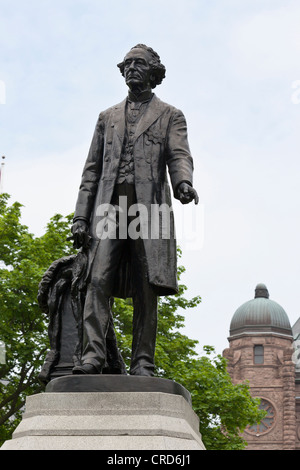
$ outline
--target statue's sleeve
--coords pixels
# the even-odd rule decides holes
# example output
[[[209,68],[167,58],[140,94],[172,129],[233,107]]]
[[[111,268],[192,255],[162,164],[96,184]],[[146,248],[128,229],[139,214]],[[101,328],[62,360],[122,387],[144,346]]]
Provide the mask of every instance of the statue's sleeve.
[[[102,171],[103,153],[104,120],[102,115],[100,113],[96,126],[88,154],[83,171],[74,216],[74,221],[80,219],[86,220],[88,222],[90,219],[91,213],[94,205],[94,201]]]
[[[169,173],[175,199],[178,198],[177,189],[180,183],[185,182],[192,186],[193,184],[193,161],[190,150],[188,140],[187,125],[185,117],[181,111],[176,110],[173,114],[171,118],[168,131],[167,146],[167,162]]]

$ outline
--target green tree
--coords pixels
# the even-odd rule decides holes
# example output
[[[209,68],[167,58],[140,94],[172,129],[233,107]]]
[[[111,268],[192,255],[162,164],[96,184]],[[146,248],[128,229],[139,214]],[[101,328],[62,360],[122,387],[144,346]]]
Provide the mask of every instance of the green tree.
[[[66,240],[70,232],[72,215],[65,217],[56,214],[50,221],[43,236],[37,238],[29,232],[28,228],[20,223],[22,205],[16,202],[8,206],[9,195],[1,194],[0,199],[0,297],[0,340],[6,344],[6,363],[0,366],[0,444],[11,437],[12,432],[21,418],[26,396],[41,392],[43,388],[37,377],[44,360],[48,345],[48,320],[38,307],[37,300],[38,285],[44,273],[53,261],[64,256],[74,253],[71,243]],[[247,425],[256,423],[261,417],[257,401],[250,396],[247,384],[233,385],[226,369],[226,362],[224,358],[214,353],[214,349],[208,345],[204,349],[204,354],[199,357],[195,350],[197,343],[180,332],[184,324],[184,316],[179,313],[198,306],[201,301],[199,296],[189,300],[184,297],[186,287],[179,282],[179,293],[175,296],[160,298],[156,355],[156,376],[174,380],[186,387],[192,395],[193,407],[200,419],[202,437],[207,449],[239,449],[246,446],[240,434]],[[130,300],[115,299],[114,308],[115,325],[119,346],[125,361],[129,365],[131,349],[132,304]],[[184,268],[179,266],[178,273],[179,280]]]
[[[203,346],[203,354],[179,368],[174,369],[172,378],[183,385],[191,392],[193,408],[200,420],[200,429],[205,447],[210,450],[240,450],[245,448],[247,444],[241,434],[247,426],[260,421],[266,413],[257,409],[261,400],[251,397],[247,383],[233,384],[226,369],[227,365],[226,359],[215,352],[214,348],[210,346]]]
[[[59,215],[54,216],[49,223],[45,234],[41,237],[34,237],[20,221],[22,205],[16,202],[8,207],[8,195],[3,193],[0,197],[0,325],[0,340],[5,343],[6,351],[6,363],[0,366],[0,441],[7,440],[20,419],[27,395],[40,392],[43,387],[36,379],[48,347],[47,328],[47,319],[40,310],[37,303],[37,293],[38,285],[44,272],[55,259],[72,252],[72,245],[66,242],[71,216],[64,218]]]

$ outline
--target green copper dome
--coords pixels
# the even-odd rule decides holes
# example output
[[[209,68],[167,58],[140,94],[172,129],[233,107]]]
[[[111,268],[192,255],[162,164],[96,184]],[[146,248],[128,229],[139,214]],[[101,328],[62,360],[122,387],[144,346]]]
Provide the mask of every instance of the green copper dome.
[[[230,337],[237,336],[242,334],[259,333],[257,334],[270,333],[292,336],[292,331],[289,319],[284,309],[279,304],[274,301],[269,299],[269,293],[267,287],[263,284],[257,284],[255,291],[255,298],[243,304],[237,309],[232,318],[230,326]]]

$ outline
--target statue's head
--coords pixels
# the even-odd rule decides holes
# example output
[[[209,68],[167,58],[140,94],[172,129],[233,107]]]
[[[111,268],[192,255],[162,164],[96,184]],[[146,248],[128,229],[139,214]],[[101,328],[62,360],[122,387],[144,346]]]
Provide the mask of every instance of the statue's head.
[[[118,66],[125,79],[126,83],[131,89],[137,86],[137,83],[149,86],[152,89],[159,85],[165,77],[166,71],[165,66],[161,63],[159,55],[151,48],[143,44],[138,44],[131,49],[126,55],[123,61]]]

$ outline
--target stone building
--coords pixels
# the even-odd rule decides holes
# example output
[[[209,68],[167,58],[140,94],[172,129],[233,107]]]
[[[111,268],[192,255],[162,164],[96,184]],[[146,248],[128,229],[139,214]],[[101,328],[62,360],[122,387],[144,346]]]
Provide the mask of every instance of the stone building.
[[[261,401],[261,407],[268,412],[261,423],[247,428],[244,434],[244,438],[248,443],[247,450],[300,450],[300,371],[298,361],[297,347],[300,337],[300,318],[292,329],[287,313],[279,304],[269,298],[268,290],[264,284],[258,284],[255,290],[255,298],[241,305],[234,314],[230,323],[229,348],[225,349],[223,355],[228,359],[228,371],[234,383],[239,383],[248,380],[252,397],[259,397]]]

